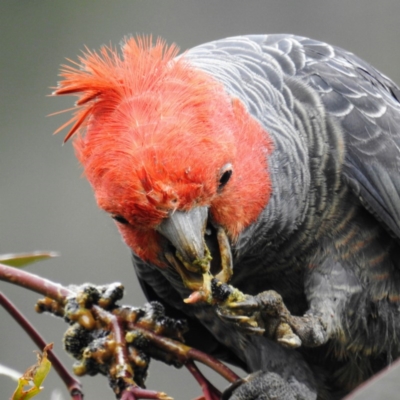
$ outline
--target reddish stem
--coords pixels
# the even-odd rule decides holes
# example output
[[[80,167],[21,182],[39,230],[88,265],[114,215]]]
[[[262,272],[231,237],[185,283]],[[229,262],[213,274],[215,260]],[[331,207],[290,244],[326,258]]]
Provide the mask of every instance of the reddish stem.
[[[185,364],[186,368],[190,371],[201,387],[205,398],[205,400],[219,400],[221,396],[221,393],[209,382],[194,363],[193,361],[190,361]]]
[[[161,337],[152,332],[134,325],[133,329],[142,333],[144,337],[148,338],[154,345],[167,352],[173,352],[182,362],[186,362],[190,360],[195,360],[200,362],[212,369],[226,379],[230,384],[241,378],[225,365],[218,360],[207,354],[176,341],[167,338]]]
[[[98,306],[93,306],[92,309],[95,314],[102,320],[108,323],[113,334],[117,347],[116,364],[117,362],[119,373],[119,378],[123,379],[126,383],[133,382],[133,376],[128,359],[127,348],[124,331],[119,317],[111,314]],[[124,390],[121,397],[121,400],[151,399],[160,400],[173,400],[163,392],[144,389],[137,386],[131,386]]]
[[[5,265],[0,263],[0,279],[19,286],[25,287],[40,294],[53,299],[62,304],[64,304],[67,297],[73,294],[72,291],[60,285],[46,279],[19,269]]]
[[[137,400],[137,399],[131,389],[132,388],[128,388],[123,391],[121,398],[121,400]]]
[[[218,360],[205,353],[191,347],[187,355],[192,359],[198,361],[202,363],[212,369],[223,377],[229,382],[232,383],[241,378],[224,364]]]
[[[47,344],[43,337],[41,336],[33,326],[17,308],[4,294],[0,292],[0,303],[3,307],[24,330],[41,351]],[[66,386],[73,400],[83,400],[83,394],[80,382],[75,379],[68,371],[57,357],[53,350],[47,350],[48,357],[54,368]]]
[[[143,335],[151,340],[154,345],[168,352],[172,352],[178,359],[185,363],[194,360],[201,362],[219,374],[231,383],[239,379],[236,374],[221,362],[208,355],[174,340],[161,337],[150,331],[133,325],[132,329],[142,332]],[[22,270],[7,266],[0,263],[0,280],[6,281],[29,289],[57,301],[61,304],[65,304],[66,298],[74,293],[70,290],[62,286],[45,279]],[[133,387],[124,391],[122,397],[125,400],[136,400],[136,398],[141,398],[165,399],[169,398],[162,392],[149,391],[138,387]],[[113,320],[108,317],[112,324],[119,324],[118,319]],[[125,357],[121,352],[119,360],[123,360]],[[95,313],[97,308],[105,313],[101,308],[97,307],[93,309]],[[120,332],[120,337],[122,334],[121,329],[116,329],[116,332]]]
[[[125,389],[122,396],[121,395],[121,400],[131,400],[142,399],[163,400],[171,400],[173,399],[165,394],[166,393],[150,390],[145,389],[138,387],[130,387],[126,389]]]
[[[117,345],[116,358],[116,362],[119,367],[118,370],[118,377],[123,379],[126,383],[127,380],[133,381],[133,377],[131,369],[130,369],[127,351],[127,344],[125,338],[124,331],[121,322],[120,318],[106,311],[98,306],[92,306],[92,311],[102,320],[107,322],[110,328],[113,333],[114,339]]]

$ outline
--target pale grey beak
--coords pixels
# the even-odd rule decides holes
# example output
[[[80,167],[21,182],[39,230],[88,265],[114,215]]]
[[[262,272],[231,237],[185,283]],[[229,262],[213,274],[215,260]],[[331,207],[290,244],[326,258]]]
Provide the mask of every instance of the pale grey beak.
[[[208,207],[196,207],[188,212],[180,211],[176,211],[161,223],[156,229],[160,233],[171,242],[184,262],[194,265],[205,258],[206,254],[206,247],[204,239],[204,235],[206,227],[208,215]]]
[[[208,216],[208,207],[197,207],[187,212],[181,211],[175,211],[155,229],[168,240],[174,247],[176,251],[174,254],[168,250],[164,253],[166,259],[173,268],[178,272],[181,277],[183,284],[193,292],[188,298],[183,300],[187,303],[196,303],[200,301],[206,302],[210,304],[214,304],[211,285],[214,278],[219,282],[225,283],[229,281],[232,275],[232,256],[229,241],[227,235],[222,227],[216,226],[206,232]],[[210,272],[211,268],[212,255],[206,243],[205,235],[209,240],[215,240],[219,248],[220,264],[218,271],[214,277]]]

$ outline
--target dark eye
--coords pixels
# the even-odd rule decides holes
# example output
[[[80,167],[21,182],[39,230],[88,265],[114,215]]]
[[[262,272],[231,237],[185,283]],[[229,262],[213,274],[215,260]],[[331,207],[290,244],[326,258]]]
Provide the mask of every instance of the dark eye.
[[[218,188],[219,190],[223,188],[228,182],[231,176],[233,171],[232,169],[232,165],[229,163],[227,164],[221,168]]]
[[[118,222],[119,223],[125,225],[129,224],[129,223],[125,218],[120,215],[112,215],[112,218]]]

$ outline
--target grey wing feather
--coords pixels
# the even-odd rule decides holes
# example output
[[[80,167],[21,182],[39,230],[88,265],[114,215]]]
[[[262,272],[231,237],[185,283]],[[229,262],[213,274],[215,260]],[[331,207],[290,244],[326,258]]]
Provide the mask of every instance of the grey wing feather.
[[[304,48],[308,61],[301,74],[310,86],[319,91],[327,112],[339,122],[345,134],[346,154],[343,172],[345,178],[367,208],[377,216],[396,236],[400,237],[400,117],[399,88],[395,83],[358,57],[341,49],[326,45],[322,45],[331,49],[325,52],[324,58],[320,60],[321,44],[308,40]]]
[[[287,82],[291,79],[301,80],[318,93],[328,115],[339,123],[344,133],[346,153],[343,169],[343,177],[367,208],[371,212],[396,236],[400,237],[400,89],[395,83],[355,55],[339,48],[310,39],[291,35],[282,34],[278,35],[258,35],[230,38],[202,45],[189,51],[189,56],[195,63],[221,80],[229,91],[243,100],[247,104],[249,111],[271,130],[274,126],[265,114],[269,112],[270,105],[289,122],[291,118],[291,96],[286,93],[288,89]],[[280,118],[279,125],[285,120]]]

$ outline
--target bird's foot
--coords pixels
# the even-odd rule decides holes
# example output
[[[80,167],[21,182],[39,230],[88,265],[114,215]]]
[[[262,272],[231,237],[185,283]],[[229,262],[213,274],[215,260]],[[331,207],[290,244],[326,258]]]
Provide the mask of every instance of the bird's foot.
[[[248,334],[261,334],[274,340],[286,347],[295,348],[302,346],[313,347],[324,344],[328,339],[327,330],[320,317],[310,314],[306,314],[301,317],[292,315],[285,305],[281,296],[273,290],[269,290],[254,296],[248,295],[244,295],[237,301],[226,301],[218,306],[217,313],[224,320],[235,324]]]

